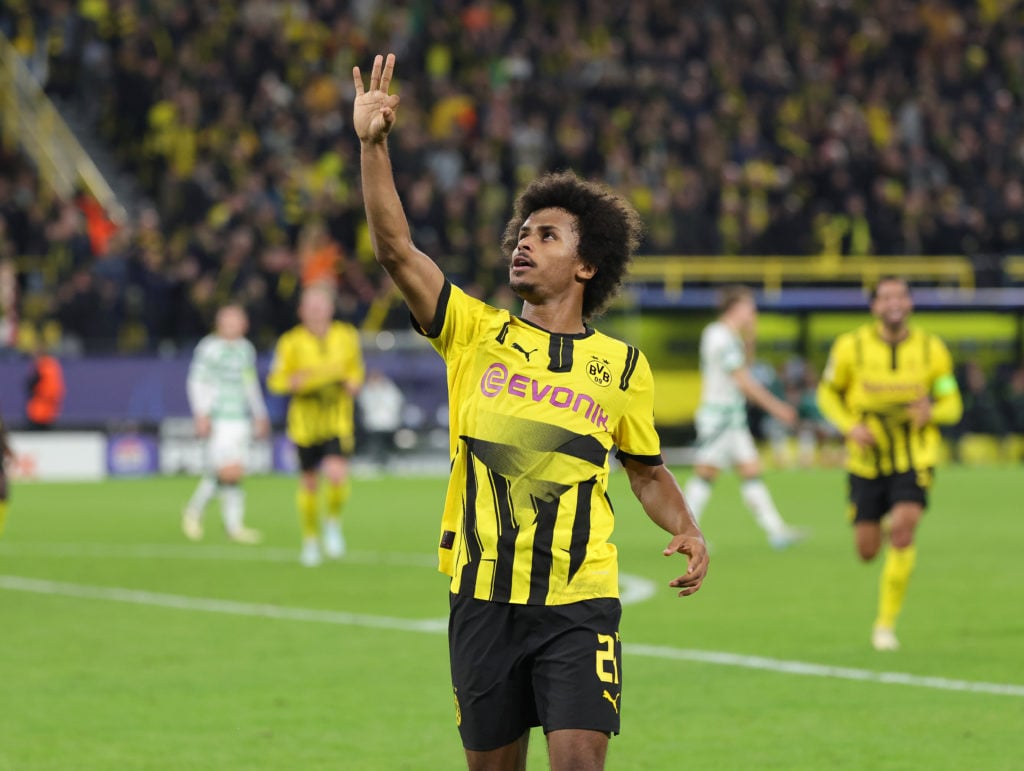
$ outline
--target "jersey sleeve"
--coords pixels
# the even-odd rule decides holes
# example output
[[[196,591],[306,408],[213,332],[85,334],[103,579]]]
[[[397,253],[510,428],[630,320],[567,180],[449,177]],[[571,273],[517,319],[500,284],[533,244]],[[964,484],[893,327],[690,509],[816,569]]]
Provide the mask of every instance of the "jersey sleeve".
[[[267,386],[270,391],[277,394],[287,394],[291,392],[290,379],[296,368],[294,360],[294,352],[290,337],[287,333],[279,339],[274,351],[270,368],[267,378]]]
[[[636,351],[637,360],[634,372],[629,379],[627,387],[631,397],[626,410],[613,430],[612,437],[618,449],[616,456],[621,462],[626,457],[647,465],[659,465],[663,463],[660,451],[660,439],[655,428],[654,419],[654,379],[648,362],[643,354]]]
[[[267,417],[267,411],[260,384],[256,367],[256,354],[254,346],[246,341],[246,366],[242,375],[246,399],[251,414],[254,418],[261,419]]]
[[[930,389],[930,395],[933,400],[931,418],[933,422],[942,425],[954,425],[961,419],[963,411],[962,399],[954,373],[952,357],[946,345],[937,337],[931,336],[930,341],[932,367]]]
[[[710,342],[710,354],[713,361],[724,371],[731,374],[742,368],[746,363],[745,355],[742,346],[733,338],[729,335],[717,333],[712,336]]]
[[[857,418],[846,406],[844,395],[851,383],[853,359],[853,339],[848,335],[842,335],[833,345],[817,390],[817,405],[826,419],[845,435],[850,431],[857,422]]]
[[[447,361],[468,347],[475,345],[479,326],[488,309],[495,310],[481,301],[471,297],[458,287],[446,281],[440,294],[434,318],[429,329],[423,329],[413,321],[414,329],[425,336],[438,353]]]
[[[361,387],[365,379],[365,366],[358,329],[353,326],[349,326],[350,342],[349,348],[350,354],[348,361],[347,370],[345,374],[345,380],[356,389]]]
[[[211,376],[208,358],[210,353],[209,339],[202,339],[196,347],[191,360],[186,381],[186,391],[190,407],[194,415],[208,415],[212,408],[216,395],[216,386]]]

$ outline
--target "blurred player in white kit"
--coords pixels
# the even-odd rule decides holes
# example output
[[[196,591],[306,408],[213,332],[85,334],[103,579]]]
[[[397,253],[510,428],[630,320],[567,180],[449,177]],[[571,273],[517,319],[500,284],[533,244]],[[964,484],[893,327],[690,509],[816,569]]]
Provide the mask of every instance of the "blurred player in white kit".
[[[219,492],[223,523],[227,536],[238,543],[255,544],[261,540],[261,533],[244,526],[244,494],[239,484],[245,474],[250,444],[254,436],[263,437],[269,433],[269,423],[256,369],[255,347],[245,337],[248,327],[248,318],[243,306],[230,304],[218,309],[214,332],[201,340],[194,351],[187,378],[187,391],[198,437],[207,439],[206,455],[207,468],[184,511],[182,525],[185,536],[194,541],[203,537],[202,517],[207,504]]]

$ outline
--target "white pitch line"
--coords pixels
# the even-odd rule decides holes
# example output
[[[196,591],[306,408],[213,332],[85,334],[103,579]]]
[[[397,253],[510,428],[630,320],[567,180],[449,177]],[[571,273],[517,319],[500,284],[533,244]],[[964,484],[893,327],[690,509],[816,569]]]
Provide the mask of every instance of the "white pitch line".
[[[905,673],[867,670],[786,660],[716,651],[707,651],[638,644],[624,644],[624,651],[634,655],[728,666],[787,674],[921,687],[950,691],[962,691],[1024,697],[1024,685],[992,683],[913,675]]]
[[[64,558],[99,558],[244,561],[286,563],[297,563],[297,551],[291,549],[267,547],[152,544],[67,543],[23,543],[19,544],[0,544],[0,553],[13,556],[28,555]],[[380,565],[437,568],[437,556],[419,553],[397,552],[355,552],[348,552],[340,562],[367,565]],[[648,579],[630,574],[619,573],[620,600],[623,605],[637,604],[653,597],[657,591],[657,585]]]
[[[418,632],[441,633],[447,630],[447,618],[417,620],[316,609],[296,608],[283,606],[159,593],[115,587],[100,587],[5,575],[0,575],[0,588],[5,589],[47,595],[99,600],[108,600],[141,605],[244,616],[328,623],[339,625]]]
[[[0,589],[47,595],[123,602],[140,605],[245,616],[326,623],[367,628],[375,628],[438,634],[446,631],[447,619],[430,619],[416,620],[315,609],[308,609],[157,593],[114,587],[100,587],[5,575],[0,575]],[[624,648],[630,655],[744,668],[778,673],[927,688],[948,691],[1024,697],[1024,685],[992,683],[913,675],[906,673],[867,670],[753,656],[717,651],[706,651],[627,643]]]
[[[244,561],[298,563],[298,549],[264,547],[149,544],[59,543],[22,543],[18,544],[0,544],[0,554],[8,554],[12,556],[29,555],[71,558],[93,557],[137,559]],[[384,552],[356,552],[347,553],[343,561],[359,564],[381,564],[436,568],[438,558],[420,553]]]

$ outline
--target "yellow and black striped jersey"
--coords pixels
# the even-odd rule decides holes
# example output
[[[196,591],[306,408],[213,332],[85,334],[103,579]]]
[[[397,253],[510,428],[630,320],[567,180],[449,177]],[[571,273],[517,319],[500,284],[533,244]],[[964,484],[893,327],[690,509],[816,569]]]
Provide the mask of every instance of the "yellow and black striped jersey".
[[[615,516],[608,496],[609,452],[614,444],[621,454],[652,465],[661,464],[659,440],[653,424],[653,378],[648,363],[638,349],[590,329],[577,335],[556,334],[472,298],[446,281],[431,329],[422,331],[446,362],[450,407],[451,473],[442,522],[439,569],[451,576],[453,593],[506,603],[559,605],[594,598],[618,596],[617,553],[610,541]]]
[[[881,336],[876,324],[868,324],[836,338],[818,389],[818,404],[823,414],[845,435],[855,425],[862,422],[870,428],[875,440],[875,446],[863,448],[851,440],[847,442],[847,468],[851,473],[868,478],[908,471],[925,471],[935,466],[941,439],[937,425],[957,423],[962,413],[962,403],[952,368],[952,360],[946,345],[936,336],[911,326],[907,336],[898,343],[890,343]],[[924,396],[932,400],[932,423],[920,429],[914,429],[907,409],[908,405]]]
[[[284,333],[278,341],[267,381],[268,390],[280,394],[291,394],[287,416],[287,434],[296,445],[305,446],[315,445],[336,437],[350,438],[354,431],[353,401],[345,383],[358,387],[364,380],[364,366],[358,332],[351,324],[334,321],[323,338],[316,336],[301,324]],[[291,393],[291,377],[301,372],[307,377],[297,392]]]

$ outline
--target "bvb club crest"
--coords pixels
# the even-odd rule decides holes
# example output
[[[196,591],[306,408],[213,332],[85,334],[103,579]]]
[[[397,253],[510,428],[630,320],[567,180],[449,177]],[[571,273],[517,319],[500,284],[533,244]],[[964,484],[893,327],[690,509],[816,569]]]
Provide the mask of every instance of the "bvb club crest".
[[[606,387],[610,385],[612,381],[612,375],[607,361],[594,356],[586,365],[586,372],[590,379],[597,385],[602,387]]]

